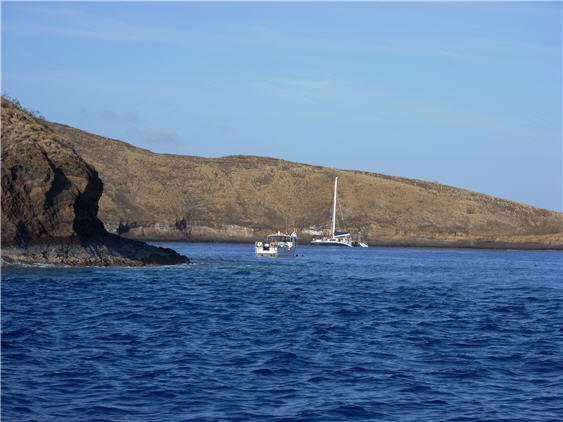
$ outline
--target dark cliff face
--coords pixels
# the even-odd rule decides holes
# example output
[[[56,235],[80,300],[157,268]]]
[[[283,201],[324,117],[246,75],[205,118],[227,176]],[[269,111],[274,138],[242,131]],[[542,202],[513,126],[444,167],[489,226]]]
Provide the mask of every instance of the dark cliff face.
[[[107,233],[98,217],[98,203],[103,191],[103,184],[96,171],[81,158],[62,136],[56,134],[42,122],[17,107],[9,101],[2,99],[2,163],[1,176],[2,198],[2,257],[7,260],[31,262],[53,262],[53,258],[42,258],[50,255],[47,247],[61,249],[54,255],[58,257],[54,262],[95,265],[110,265],[114,263],[137,265],[144,263],[167,263],[184,262],[188,260],[169,250],[163,254],[164,249],[152,247],[140,242],[133,243]],[[94,250],[103,252],[93,254],[84,249],[92,246]],[[16,259],[15,255],[21,256],[28,254],[26,259]]]
[[[2,240],[4,245],[16,244],[20,246],[44,242],[77,241],[80,234],[103,234],[103,225],[97,218],[97,203],[103,191],[103,186],[96,171],[84,162],[79,155],[39,121],[16,107],[10,102],[2,99]]]

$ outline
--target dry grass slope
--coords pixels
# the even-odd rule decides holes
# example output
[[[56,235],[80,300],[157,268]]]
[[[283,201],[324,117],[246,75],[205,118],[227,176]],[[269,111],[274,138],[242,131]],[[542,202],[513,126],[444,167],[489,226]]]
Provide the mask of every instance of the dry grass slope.
[[[563,248],[563,214],[440,184],[379,174],[314,166],[270,158],[250,156],[231,156],[220,158],[208,158],[153,153],[119,141],[98,136],[63,125],[50,123],[50,128],[64,137],[84,159],[95,167],[104,183],[99,215],[106,225],[136,238],[251,241],[267,232],[297,228],[301,234],[301,240],[308,240],[308,230],[317,230],[330,224],[332,192],[334,177],[339,176],[339,228],[361,233],[363,239],[374,245],[394,245],[472,247]]]

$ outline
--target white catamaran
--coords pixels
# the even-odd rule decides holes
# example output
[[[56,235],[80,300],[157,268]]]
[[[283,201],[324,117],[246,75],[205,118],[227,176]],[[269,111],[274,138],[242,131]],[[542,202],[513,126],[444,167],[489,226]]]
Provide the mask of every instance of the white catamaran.
[[[313,246],[332,246],[355,247],[369,247],[366,243],[358,241],[352,241],[351,236],[349,232],[339,232],[335,230],[336,226],[336,210],[337,190],[337,186],[338,176],[335,179],[334,193],[333,208],[332,231],[332,235],[330,238],[324,237],[318,239],[314,239],[309,243]]]

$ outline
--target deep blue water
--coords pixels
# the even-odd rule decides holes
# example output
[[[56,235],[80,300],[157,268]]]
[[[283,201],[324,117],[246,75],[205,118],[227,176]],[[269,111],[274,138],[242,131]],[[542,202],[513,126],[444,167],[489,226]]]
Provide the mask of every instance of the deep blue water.
[[[313,421],[380,420],[385,421],[550,421],[563,420],[563,253],[556,252],[359,248],[345,249],[299,247],[300,257],[286,260],[256,259],[250,245],[168,244],[193,260],[188,266],[150,268],[72,268],[5,265],[2,269],[2,421],[244,421],[248,420]]]

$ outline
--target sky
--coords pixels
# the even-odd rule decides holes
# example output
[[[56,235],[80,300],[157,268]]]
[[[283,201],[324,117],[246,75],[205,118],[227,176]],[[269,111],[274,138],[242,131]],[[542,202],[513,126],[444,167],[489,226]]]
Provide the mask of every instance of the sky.
[[[397,3],[369,2],[350,3],[246,2],[212,3],[180,2],[165,3],[131,2],[1,2],[1,92],[17,98],[25,107],[40,111],[45,118],[157,152],[212,157],[231,155],[257,155],[344,169],[355,169],[438,182],[548,209],[562,211],[561,30],[562,7],[560,2],[468,3],[441,2]]]

